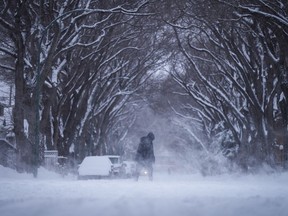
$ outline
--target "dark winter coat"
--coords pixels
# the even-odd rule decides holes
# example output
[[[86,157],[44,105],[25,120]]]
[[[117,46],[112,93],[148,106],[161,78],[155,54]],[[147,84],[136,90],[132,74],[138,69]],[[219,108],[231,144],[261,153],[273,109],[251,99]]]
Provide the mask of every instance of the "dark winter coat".
[[[152,140],[149,136],[145,136],[140,139],[140,143],[137,150],[135,160],[137,161],[135,162],[149,164],[155,163],[155,158],[153,146],[153,138]]]

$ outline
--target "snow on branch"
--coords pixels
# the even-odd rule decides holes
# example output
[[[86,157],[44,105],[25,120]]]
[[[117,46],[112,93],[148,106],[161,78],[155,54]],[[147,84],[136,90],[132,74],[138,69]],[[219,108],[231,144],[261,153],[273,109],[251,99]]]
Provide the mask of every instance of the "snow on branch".
[[[10,66],[11,65],[5,65],[1,63],[0,64],[0,68],[2,68],[6,70],[16,71],[15,70],[15,68]]]
[[[13,57],[16,58],[17,54],[16,56],[16,53],[11,51],[11,48],[9,49],[2,46],[0,47],[0,51]]]
[[[67,59],[63,59],[65,60],[62,60],[58,66],[54,68],[53,68],[52,72],[52,76],[51,80],[53,84],[54,83],[56,84],[58,81],[58,75],[64,66],[67,62]]]
[[[16,30],[15,29],[14,26],[9,23],[4,19],[1,17],[0,18],[0,24],[2,25],[10,31],[12,32]]]
[[[184,119],[186,119],[191,120],[199,126],[202,126],[202,120],[200,119],[198,119],[194,117],[185,115],[181,113],[180,113],[172,106],[170,101],[168,99],[168,103],[175,114],[180,117]]]
[[[200,140],[190,128],[190,127],[183,123],[183,121],[179,122],[181,121],[174,121],[174,125],[175,124],[179,126],[188,132],[189,135],[202,147],[205,152],[205,153],[209,154],[209,152],[207,148],[204,143]]]
[[[288,17],[283,16],[279,13],[275,14],[277,15],[269,13],[262,11],[258,8],[257,7],[255,8],[245,6],[241,6],[240,4],[239,8],[242,9],[243,9],[252,13],[252,14],[256,14],[261,15],[267,18],[271,18],[286,26],[288,26]]]

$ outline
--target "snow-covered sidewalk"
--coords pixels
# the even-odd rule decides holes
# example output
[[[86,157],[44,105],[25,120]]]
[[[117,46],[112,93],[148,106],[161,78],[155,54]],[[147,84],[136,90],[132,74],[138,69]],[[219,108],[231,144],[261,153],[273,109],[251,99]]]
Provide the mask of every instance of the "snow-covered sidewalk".
[[[50,173],[42,169],[40,170],[38,179],[33,179],[30,175],[24,174],[18,174],[13,171],[0,167],[0,216],[41,216],[110,216],[114,215],[133,216],[141,215],[158,216],[202,216],[206,215],[237,216],[270,216],[274,215],[281,216],[287,215],[288,211],[288,174],[258,175],[241,176],[237,175],[232,176],[202,177],[199,175],[169,175],[156,173],[154,182],[150,182],[144,177],[137,182],[131,179],[109,180],[83,180],[79,181],[72,177],[67,177],[63,178],[55,174]]]

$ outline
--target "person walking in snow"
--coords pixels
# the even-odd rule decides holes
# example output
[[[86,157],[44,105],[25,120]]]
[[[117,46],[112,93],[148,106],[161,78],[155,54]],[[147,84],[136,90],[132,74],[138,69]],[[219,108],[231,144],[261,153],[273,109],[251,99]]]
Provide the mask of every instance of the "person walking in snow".
[[[151,182],[153,179],[153,165],[155,162],[155,158],[153,145],[153,141],[155,138],[154,134],[151,132],[149,132],[147,136],[141,137],[140,141],[136,154],[135,160],[137,163],[136,168],[136,172],[135,177],[137,182],[138,181],[140,174],[143,169],[146,169],[148,173],[149,179]]]

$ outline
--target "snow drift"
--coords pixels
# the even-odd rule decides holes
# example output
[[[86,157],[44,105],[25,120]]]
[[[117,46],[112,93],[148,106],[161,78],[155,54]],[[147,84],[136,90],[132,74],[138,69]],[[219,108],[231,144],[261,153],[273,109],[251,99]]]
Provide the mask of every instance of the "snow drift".
[[[65,215],[74,216],[84,215],[89,216],[101,215],[102,216],[123,215],[127,216],[158,215],[173,216],[177,215],[186,216],[197,215],[246,216],[269,216],[273,215],[282,216],[287,215],[288,209],[288,188],[287,183],[288,177],[287,173],[269,175],[265,174],[243,176],[239,175],[223,175],[204,178],[200,175],[170,175],[156,172],[153,183],[142,177],[137,183],[131,179],[103,180],[78,180],[73,176],[61,177],[42,168],[39,169],[39,178],[35,179],[29,174],[19,174],[7,168],[0,167],[0,211],[2,216],[61,216]]]

